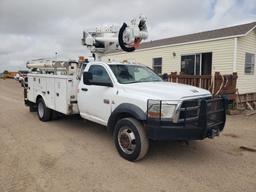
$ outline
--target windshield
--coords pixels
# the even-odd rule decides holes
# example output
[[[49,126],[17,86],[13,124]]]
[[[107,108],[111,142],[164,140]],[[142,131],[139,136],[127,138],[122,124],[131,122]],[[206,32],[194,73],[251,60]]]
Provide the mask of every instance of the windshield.
[[[109,65],[111,69],[116,77],[119,83],[124,84],[134,83],[145,82],[158,82],[163,80],[155,73],[150,69],[144,66],[132,65],[127,65],[121,64],[119,65]]]

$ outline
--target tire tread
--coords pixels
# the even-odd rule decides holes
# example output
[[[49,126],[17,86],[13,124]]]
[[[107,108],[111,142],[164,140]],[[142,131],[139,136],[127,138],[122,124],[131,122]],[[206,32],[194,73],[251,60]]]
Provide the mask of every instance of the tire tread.
[[[132,161],[137,161],[143,158],[144,158],[148,151],[149,147],[149,141],[146,134],[145,130],[142,124],[142,123],[135,119],[130,117],[126,118],[124,118],[119,120],[116,124],[114,134],[114,136],[116,147],[120,155],[127,160]],[[118,143],[117,139],[118,135],[118,131],[123,123],[132,124],[136,129],[138,133],[140,140],[140,150],[136,152],[132,155],[127,155],[123,152],[121,150]]]

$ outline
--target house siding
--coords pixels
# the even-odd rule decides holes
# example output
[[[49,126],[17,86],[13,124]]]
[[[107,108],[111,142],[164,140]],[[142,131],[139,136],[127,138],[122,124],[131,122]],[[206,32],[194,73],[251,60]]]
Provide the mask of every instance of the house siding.
[[[233,37],[229,39],[217,40],[205,42],[201,42],[181,45],[168,46],[159,48],[157,47],[149,49],[140,50],[136,50],[135,52],[130,53],[126,53],[122,52],[109,54],[102,59],[105,61],[109,60],[107,59],[120,61],[127,60],[134,61],[148,66],[152,68],[153,58],[162,57],[162,73],[180,72],[181,64],[181,56],[184,55],[191,54],[208,52],[212,52],[212,73],[214,74],[215,71],[219,71],[223,74],[230,74],[233,69],[233,58],[234,44]],[[173,56],[173,52],[175,52],[176,56]]]
[[[254,65],[254,74],[245,74],[244,70],[245,64],[245,54],[246,52],[250,53],[255,54],[255,58],[256,56],[256,30],[252,30],[248,35],[244,37],[238,38],[238,42],[237,61],[237,65],[236,70],[237,68],[238,77],[237,86],[240,94],[256,92],[256,65]],[[256,58],[255,59],[256,62]]]
[[[212,52],[212,74],[218,71],[222,74],[230,74],[234,71],[233,66],[234,59],[234,55],[235,37],[231,38],[208,41],[206,42],[199,42],[187,44],[179,45],[172,45],[161,47],[155,47],[147,49],[136,50],[135,52],[129,53],[121,52],[109,54],[102,58],[105,62],[109,59],[113,61],[119,61],[128,60],[143,64],[148,66],[152,68],[153,58],[162,57],[162,73],[180,72],[181,64],[181,56],[184,55],[191,54],[208,52]],[[255,63],[254,74],[250,75],[244,73],[245,57],[246,52],[252,53],[256,55],[256,35],[255,30],[243,37],[239,37],[237,41],[237,46],[236,65],[235,70],[238,74],[237,87],[240,94],[247,93],[256,92],[256,65]],[[176,56],[173,56],[173,52],[175,52]]]

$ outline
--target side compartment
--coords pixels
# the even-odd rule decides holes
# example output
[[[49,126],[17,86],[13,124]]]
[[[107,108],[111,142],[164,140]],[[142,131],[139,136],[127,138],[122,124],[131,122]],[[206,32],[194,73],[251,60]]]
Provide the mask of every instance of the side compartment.
[[[36,98],[38,95],[42,95],[44,98],[46,94],[46,78],[40,76],[30,75],[32,76],[28,76],[28,87],[27,96],[29,101],[34,103],[36,102]]]
[[[67,81],[67,96],[69,107],[69,113],[72,114],[79,114],[79,111],[77,101],[77,89],[79,81],[77,79],[73,78],[68,78]]]
[[[66,79],[59,78],[55,78],[55,83],[54,81],[55,89],[55,93],[54,97],[55,101],[55,110],[65,114],[68,114],[68,110],[67,93],[67,88]]]
[[[47,78],[46,79],[46,95],[45,97],[46,101],[45,101],[48,108],[55,110],[56,110],[55,107],[55,92],[54,87],[55,89],[54,85],[55,87],[55,78],[51,77]]]
[[[33,91],[34,86],[33,83],[34,85],[33,77],[32,76],[28,76],[28,84],[27,93],[27,97],[28,101],[33,102],[35,102],[34,93],[34,89]]]
[[[38,95],[42,95],[44,98],[46,94],[46,78],[39,76],[34,76],[33,79],[33,91],[34,99],[36,102],[36,98]]]
[[[77,104],[77,86],[78,82],[75,77],[71,76],[58,75],[44,74],[28,74],[28,88],[27,97],[30,102],[36,103],[36,99],[38,95],[42,96],[47,107],[53,110],[67,115],[70,114],[78,114],[79,112]]]

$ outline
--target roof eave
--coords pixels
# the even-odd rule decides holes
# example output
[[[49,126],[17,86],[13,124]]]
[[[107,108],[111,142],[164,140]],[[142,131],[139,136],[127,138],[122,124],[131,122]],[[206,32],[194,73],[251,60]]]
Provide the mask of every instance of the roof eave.
[[[201,40],[195,41],[183,42],[185,43],[168,44],[164,45],[156,46],[145,48],[138,49],[137,51],[142,51],[146,50],[157,49],[161,48],[177,46],[191,44],[204,42],[208,42],[212,41],[228,39],[233,38],[237,38],[246,36],[255,29],[256,29],[256,25],[255,25],[245,33],[236,35],[227,36],[216,38]],[[113,55],[122,53],[126,53],[122,51],[118,51],[118,52],[109,53],[106,55]]]
[[[256,28],[256,25],[253,26],[255,27],[253,27],[248,31],[246,32],[245,36],[249,34],[251,32]]]
[[[235,35],[231,36],[222,37],[218,38],[208,39],[196,41],[185,42],[183,43],[172,44],[157,46],[146,48],[142,48],[135,51],[139,52],[137,51],[142,51],[156,49],[168,47],[172,47],[177,46],[191,44],[205,42],[220,40],[228,39],[233,38],[243,37],[247,35],[249,32],[249,31],[244,34]],[[113,54],[113,55],[122,53],[126,53],[122,51],[121,52],[117,52],[106,54],[108,55]],[[256,27],[255,25],[254,29]],[[250,31],[252,31],[251,29]]]

